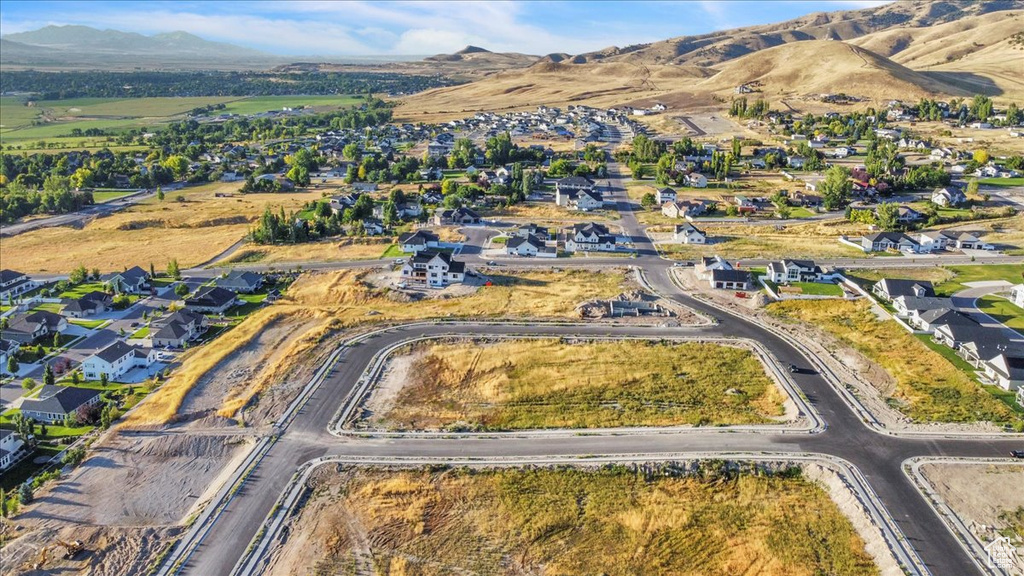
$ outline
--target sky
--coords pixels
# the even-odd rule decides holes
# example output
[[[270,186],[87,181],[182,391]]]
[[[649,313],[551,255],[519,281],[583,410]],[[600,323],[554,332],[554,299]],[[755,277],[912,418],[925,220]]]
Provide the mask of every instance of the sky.
[[[576,54],[613,46],[623,46],[750,25],[783,21],[818,11],[857,9],[886,3],[881,0],[783,1],[703,1],[669,2],[645,1],[569,1],[537,2],[516,0],[484,2],[406,1],[383,2],[357,1],[300,1],[278,2],[244,1],[99,1],[3,0],[0,4],[0,35],[32,30],[48,25],[74,24],[151,34],[183,30],[209,40],[225,42],[280,55],[425,55],[454,52],[470,44],[499,52],[518,52],[541,55],[556,52]]]

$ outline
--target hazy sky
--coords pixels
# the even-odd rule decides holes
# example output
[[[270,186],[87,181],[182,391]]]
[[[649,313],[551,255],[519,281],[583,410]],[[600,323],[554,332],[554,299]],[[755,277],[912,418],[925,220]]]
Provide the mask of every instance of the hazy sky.
[[[556,52],[580,53],[615,45],[620,46],[749,25],[786,20],[813,12],[862,8],[885,3],[877,0],[787,1],[596,2],[576,1],[541,2],[519,1],[497,2],[463,2],[419,1],[415,2],[325,1],[268,2],[252,1],[86,1],[4,0],[0,5],[0,35],[31,30],[50,24],[77,24],[149,34],[183,30],[210,40],[227,42],[282,55],[422,55],[456,51],[471,43],[495,51],[512,51],[536,54]]]

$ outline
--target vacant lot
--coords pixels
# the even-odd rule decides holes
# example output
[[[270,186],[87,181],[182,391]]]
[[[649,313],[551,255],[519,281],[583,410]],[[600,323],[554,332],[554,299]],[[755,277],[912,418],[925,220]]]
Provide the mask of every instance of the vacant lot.
[[[119,270],[136,265],[147,267],[151,261],[161,270],[169,259],[177,258],[182,268],[199,264],[212,258],[245,236],[251,224],[268,207],[275,209],[282,207],[288,212],[299,208],[314,197],[314,193],[238,194],[239,184],[217,183],[167,193],[164,201],[151,199],[107,217],[94,220],[80,229],[64,227],[40,229],[0,239],[5,266],[29,273],[66,273],[70,267],[80,264],[103,271]],[[53,254],[62,254],[59,261],[54,261]],[[216,197],[217,193],[234,195],[227,197]],[[184,201],[175,200],[181,195]]]
[[[962,463],[936,463],[922,464],[921,471],[940,497],[964,522],[983,543],[987,543],[1001,536],[1009,537],[1016,545],[1018,553],[1018,569],[1024,570],[1024,491],[1020,490],[1024,483],[1024,465],[1018,464],[997,465]]]
[[[685,245],[674,242],[671,237],[672,227],[660,226],[649,229],[661,252],[674,259],[693,259],[701,256],[717,254],[730,259],[755,258],[777,258],[781,257],[800,258],[868,257],[865,253],[855,248],[839,243],[837,239],[840,235],[864,232],[863,226],[838,219],[794,224],[781,224],[703,223],[699,221],[694,224],[708,235],[708,245]],[[679,219],[670,221],[674,224],[683,224],[684,220]]]
[[[587,428],[625,426],[714,425],[766,423],[783,414],[783,395],[752,351],[744,348],[708,343],[659,343],[651,341],[600,342],[596,341],[569,343],[557,340],[515,340],[489,344],[470,341],[451,344],[420,344],[404,358],[396,357],[378,393],[383,396],[398,388],[397,395],[375,423],[391,428],[414,429],[462,428],[496,430],[548,428]]]
[[[879,573],[856,530],[820,486],[795,474],[774,475],[726,474],[712,470],[687,476],[670,470],[638,470],[616,467],[597,470],[576,469],[404,471],[373,470],[328,472],[317,478],[318,491],[294,522],[290,538],[271,566],[269,574],[483,574],[506,575],[543,574],[548,576],[594,574],[624,576],[636,574],[802,576],[821,574],[866,575]]]
[[[979,386],[968,375],[891,321],[882,321],[872,312],[869,303],[862,301],[789,301],[768,305],[767,312],[782,319],[806,322],[818,327],[885,369],[895,381],[895,389],[889,396],[888,401],[916,422],[958,422],[989,421],[1000,424],[1019,423],[1022,417]]]
[[[266,264],[287,263],[316,261],[323,262],[350,260],[372,260],[382,258],[385,252],[394,245],[395,238],[391,237],[371,238],[344,238],[304,244],[267,246],[252,244],[247,244],[221,263],[226,264],[257,263]]]
[[[527,219],[533,221],[551,221],[565,223],[577,222],[585,220],[590,221],[604,221],[618,218],[617,212],[610,210],[603,210],[588,212],[573,211],[550,202],[525,202],[508,207],[496,208],[484,210],[480,213],[487,218],[508,218]]]

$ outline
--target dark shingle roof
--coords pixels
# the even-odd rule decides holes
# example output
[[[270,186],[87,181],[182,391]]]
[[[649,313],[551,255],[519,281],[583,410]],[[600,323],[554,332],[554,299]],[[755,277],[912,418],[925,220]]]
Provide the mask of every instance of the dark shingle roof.
[[[26,275],[23,273],[8,269],[2,269],[0,272],[0,283],[5,283],[13,281]]]
[[[130,354],[134,353],[135,347],[127,344],[121,341],[117,341],[94,354],[96,356],[109,363],[113,363],[118,360]]]
[[[72,412],[100,395],[100,391],[83,388],[54,386],[44,388],[40,393],[40,398],[33,398],[24,400],[21,406],[22,411],[65,414]],[[58,388],[54,392],[53,388]]]
[[[725,270],[719,269],[717,270],[711,270],[711,276],[712,280],[718,282],[740,282],[753,283],[753,278],[751,272],[744,270]]]

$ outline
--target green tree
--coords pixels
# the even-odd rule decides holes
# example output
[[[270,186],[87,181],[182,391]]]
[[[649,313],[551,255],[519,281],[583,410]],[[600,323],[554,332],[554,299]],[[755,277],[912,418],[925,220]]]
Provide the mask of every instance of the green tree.
[[[19,369],[19,364],[15,355],[12,354],[7,360],[6,369],[9,374],[15,375]]]
[[[641,206],[645,209],[650,209],[654,207],[657,202],[655,194],[648,192],[642,197],[641,202]]]
[[[34,495],[33,490],[30,484],[26,482],[26,483],[21,484],[18,490],[18,497],[19,503],[23,505],[27,505],[31,503],[34,499]]]
[[[185,177],[188,173],[190,161],[185,156],[179,155],[171,155],[161,163],[161,166],[171,171],[175,179],[179,180]]]
[[[849,170],[841,166],[833,166],[826,171],[825,178],[820,185],[823,203],[825,209],[830,211],[837,210],[843,207],[847,202],[852,189],[852,183],[849,178],[850,174]]]
[[[22,380],[22,385],[21,383],[22,388],[26,390],[30,390],[35,387],[35,381],[31,378],[27,377]]]
[[[55,375],[53,370],[50,364],[46,364],[44,370],[44,374],[43,381],[44,385],[51,386],[55,385]]]
[[[391,227],[400,221],[397,208],[394,202],[388,201],[383,204],[383,211],[382,220],[385,226]]]
[[[300,165],[295,165],[287,172],[286,177],[293,181],[296,186],[304,187],[310,184],[309,170],[305,167]]]
[[[165,197],[165,195],[161,187],[158,186],[156,190],[156,196],[158,200],[159,201],[163,201]]]
[[[446,178],[442,180],[441,185],[441,192],[443,196],[447,196],[455,193],[459,184],[454,180]]]
[[[86,281],[88,277],[88,271],[84,265],[79,265],[70,272],[69,277],[69,282],[74,285],[79,285]]]
[[[883,202],[878,205],[876,209],[876,216],[878,224],[883,230],[890,231],[894,230],[898,227],[899,205],[892,202]]]
[[[111,404],[107,404],[101,412],[100,419],[100,424],[103,429],[109,428],[110,426],[117,417],[116,408]]]
[[[174,289],[174,293],[178,296],[183,298],[190,293],[189,289],[187,285],[183,283],[178,283]]]
[[[169,261],[167,267],[167,274],[172,278],[178,281],[181,277],[179,265],[176,258]]]
[[[59,332],[55,332],[53,336],[52,343],[52,349],[59,349],[61,346],[61,336]]]
[[[977,195],[979,190],[979,183],[977,179],[973,178],[968,181],[965,193],[967,195]]]
[[[101,386],[106,387],[109,385],[109,381],[108,376],[106,372],[101,372],[100,375],[100,382]]]
[[[77,189],[89,187],[93,185],[94,177],[94,172],[87,168],[83,167],[78,169],[70,176],[69,180],[72,187]]]
[[[360,159],[360,154],[359,145],[356,142],[350,143],[343,147],[342,151],[342,155],[344,159],[352,161],[356,161]]]

